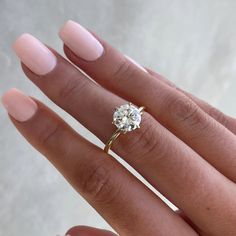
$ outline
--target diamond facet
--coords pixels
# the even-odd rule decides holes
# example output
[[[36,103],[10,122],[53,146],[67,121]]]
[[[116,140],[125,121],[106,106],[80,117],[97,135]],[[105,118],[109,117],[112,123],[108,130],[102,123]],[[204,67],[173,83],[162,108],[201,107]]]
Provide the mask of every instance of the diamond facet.
[[[130,103],[129,104],[121,105],[120,107],[116,108],[116,111],[114,112],[113,119],[113,123],[116,127],[124,132],[128,132],[134,130],[139,127],[141,120],[141,112],[137,107]]]

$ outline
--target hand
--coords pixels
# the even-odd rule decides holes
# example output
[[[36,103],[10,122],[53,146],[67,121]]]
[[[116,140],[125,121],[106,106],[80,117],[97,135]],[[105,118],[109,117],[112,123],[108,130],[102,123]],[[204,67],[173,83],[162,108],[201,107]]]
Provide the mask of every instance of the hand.
[[[3,103],[7,109],[12,121],[25,138],[49,160],[64,176],[68,181],[107,221],[119,235],[136,236],[172,236],[219,235],[236,236],[236,136],[236,121],[220,112],[206,103],[179,89],[156,73],[146,70],[135,64],[98,37],[91,34],[76,23],[70,21],[61,29],[60,36],[64,43],[64,52],[73,65],[54,50],[49,49],[32,36],[25,34],[17,39],[13,47],[23,63],[23,70],[30,80],[34,83],[53,101],[91,131],[105,144],[116,129],[111,123],[115,107],[130,102],[138,106],[145,106],[145,111],[142,117],[141,128],[120,136],[111,148],[142,175],[146,180],[180,209],[177,213],[170,208],[157,196],[112,157],[96,146],[82,137],[52,111],[36,99],[28,97],[16,89],[9,90],[3,97]],[[85,227],[75,227],[67,233],[73,235],[114,235],[111,233]],[[95,81],[93,81],[76,68],[77,66]]]

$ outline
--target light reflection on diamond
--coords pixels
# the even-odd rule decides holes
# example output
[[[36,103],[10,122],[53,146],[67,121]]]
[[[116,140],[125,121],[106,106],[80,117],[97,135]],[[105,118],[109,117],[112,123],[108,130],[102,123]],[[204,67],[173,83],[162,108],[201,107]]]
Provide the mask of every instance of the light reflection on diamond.
[[[134,130],[139,127],[141,120],[141,113],[137,107],[130,103],[131,104],[120,105],[122,106],[118,107],[114,113],[113,118],[113,123],[116,127],[124,132],[128,132]]]

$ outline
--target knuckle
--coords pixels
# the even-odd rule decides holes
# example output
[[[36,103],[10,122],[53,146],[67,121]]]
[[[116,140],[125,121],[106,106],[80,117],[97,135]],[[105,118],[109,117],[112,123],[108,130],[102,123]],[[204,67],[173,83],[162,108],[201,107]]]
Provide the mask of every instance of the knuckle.
[[[129,134],[126,134],[119,142],[119,150],[122,150],[122,154],[128,157],[129,156],[131,155],[136,157],[137,159],[141,159],[151,155],[154,151],[156,148],[160,149],[160,147],[159,143],[160,139],[158,138],[156,123],[152,117],[152,116],[147,113],[144,113],[143,116],[142,125],[141,123],[141,128],[134,131],[135,133],[131,134],[132,138],[128,137]]]
[[[112,78],[115,80],[119,80],[122,79],[126,80],[127,78],[132,77],[132,76],[135,72],[135,67],[131,65],[130,61],[124,58],[117,67],[114,71]]]
[[[183,95],[182,95],[177,98],[176,97],[172,97],[169,102],[168,109],[171,114],[172,117],[179,122],[184,122],[192,126],[201,122],[201,118],[200,109],[197,104],[196,104],[189,98]]]
[[[217,121],[223,125],[223,126],[228,127],[228,120],[225,114],[217,109],[218,108],[213,107],[212,106],[209,110],[208,114]]]
[[[77,77],[76,75],[71,75],[71,77],[66,80],[65,84],[60,90],[58,95],[60,100],[62,104],[67,105],[73,103],[73,100],[76,100],[76,94],[82,94],[85,90],[86,85],[88,85],[87,80],[78,78]]]
[[[113,180],[112,176],[112,172],[113,172],[115,167],[113,166],[107,165],[107,163],[104,163],[104,160],[101,161],[101,160],[94,163],[88,168],[80,180],[82,184],[82,190],[89,198],[98,203],[103,204],[111,204],[116,198],[118,194],[119,188],[119,186],[114,187],[114,183],[111,181]]]
[[[57,142],[59,135],[60,137],[59,133],[61,130],[61,124],[58,122],[49,122],[46,124],[44,124],[44,128],[39,134],[38,140],[39,140],[40,145],[47,148],[47,147],[51,148],[50,147]]]
[[[213,132],[214,128],[214,125],[216,125],[216,122],[213,122],[208,115],[203,111],[202,111],[200,107],[189,98],[185,96],[181,96],[183,97],[178,98],[171,103],[170,104],[168,108],[171,113],[172,117],[174,117],[174,121],[181,122],[185,129],[185,127],[189,129],[189,131],[185,133],[185,136],[189,139],[196,139],[213,136],[214,138],[215,132]]]

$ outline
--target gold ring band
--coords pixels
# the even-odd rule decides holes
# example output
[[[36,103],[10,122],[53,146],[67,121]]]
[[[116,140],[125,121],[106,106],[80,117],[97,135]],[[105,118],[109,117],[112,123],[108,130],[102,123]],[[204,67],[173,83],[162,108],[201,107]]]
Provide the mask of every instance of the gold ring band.
[[[104,152],[108,153],[116,139],[122,134],[135,130],[136,128],[140,128],[141,117],[145,108],[144,106],[139,107],[139,108],[132,104],[133,103],[128,103],[117,108],[113,116],[113,124],[116,125],[117,129],[112,135],[111,137],[106,144],[104,148]]]

